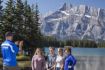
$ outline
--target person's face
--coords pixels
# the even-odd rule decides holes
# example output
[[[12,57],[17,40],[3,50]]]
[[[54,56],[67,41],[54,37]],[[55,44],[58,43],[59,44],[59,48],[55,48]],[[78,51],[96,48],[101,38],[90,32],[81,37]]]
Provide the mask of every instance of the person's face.
[[[65,52],[66,55],[70,54],[66,49]]]
[[[22,46],[23,46],[23,41],[20,41],[19,45]]]
[[[37,49],[37,55],[41,55],[41,50]]]
[[[58,50],[58,55],[62,56],[63,55],[63,51],[62,50]]]
[[[51,55],[54,55],[54,49],[50,48],[49,50]]]
[[[13,40],[13,36],[8,36],[5,38],[12,41]]]

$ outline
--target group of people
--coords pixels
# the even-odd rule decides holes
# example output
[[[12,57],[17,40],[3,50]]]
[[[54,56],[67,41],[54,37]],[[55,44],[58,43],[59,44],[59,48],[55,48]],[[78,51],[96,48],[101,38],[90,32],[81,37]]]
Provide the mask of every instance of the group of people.
[[[49,47],[49,56],[48,54],[47,59],[45,59],[45,55],[44,57],[43,52],[41,48],[37,48],[33,57],[32,60],[31,67],[32,65],[32,70],[74,70],[74,67],[76,63],[76,59],[75,58],[71,53],[71,48],[69,47],[65,48],[64,53],[62,48],[58,48],[58,53],[55,53],[55,48],[53,47]]]
[[[69,47],[64,48],[66,49],[58,48],[58,52],[56,54],[55,52],[55,48],[53,47],[49,47],[49,54],[50,55],[46,56],[43,54],[43,50],[41,48],[37,48],[32,58],[31,64],[32,70],[74,70],[74,67],[76,63],[76,59],[75,58],[71,53],[71,48]],[[14,34],[11,32],[7,32],[5,35],[6,40],[1,44],[1,48],[3,60],[3,70],[20,70],[20,68],[19,68],[17,63],[16,56],[21,50],[22,49],[19,49],[18,45],[20,44],[21,46],[22,42],[20,41],[13,42],[13,38]]]

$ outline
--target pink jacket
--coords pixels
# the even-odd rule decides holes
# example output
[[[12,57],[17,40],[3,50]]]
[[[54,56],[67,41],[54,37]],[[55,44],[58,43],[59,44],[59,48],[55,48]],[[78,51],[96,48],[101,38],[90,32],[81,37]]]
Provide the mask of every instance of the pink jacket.
[[[45,70],[45,60],[44,56],[42,56],[34,55],[32,59],[32,64],[31,62],[32,68],[32,70]]]

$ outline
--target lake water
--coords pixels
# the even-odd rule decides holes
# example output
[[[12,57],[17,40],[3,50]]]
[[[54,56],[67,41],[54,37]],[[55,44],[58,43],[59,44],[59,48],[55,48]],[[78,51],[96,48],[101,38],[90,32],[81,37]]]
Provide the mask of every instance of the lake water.
[[[75,56],[105,56],[105,48],[72,48],[72,54]],[[48,54],[49,50],[48,48],[43,49],[45,50],[46,54]],[[56,47],[55,52],[57,55],[57,49]]]
[[[75,65],[75,70],[105,70],[105,48],[72,48],[72,53],[75,57],[77,60],[76,67]],[[46,55],[47,53],[48,55],[49,50],[48,52],[48,48],[45,48]],[[56,47],[55,52],[57,55],[57,49]]]

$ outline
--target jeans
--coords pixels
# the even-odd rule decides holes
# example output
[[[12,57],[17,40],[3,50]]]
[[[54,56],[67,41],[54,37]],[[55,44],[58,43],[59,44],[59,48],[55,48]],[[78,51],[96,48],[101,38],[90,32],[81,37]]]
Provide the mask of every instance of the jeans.
[[[56,67],[56,70],[60,70],[60,67]]]

